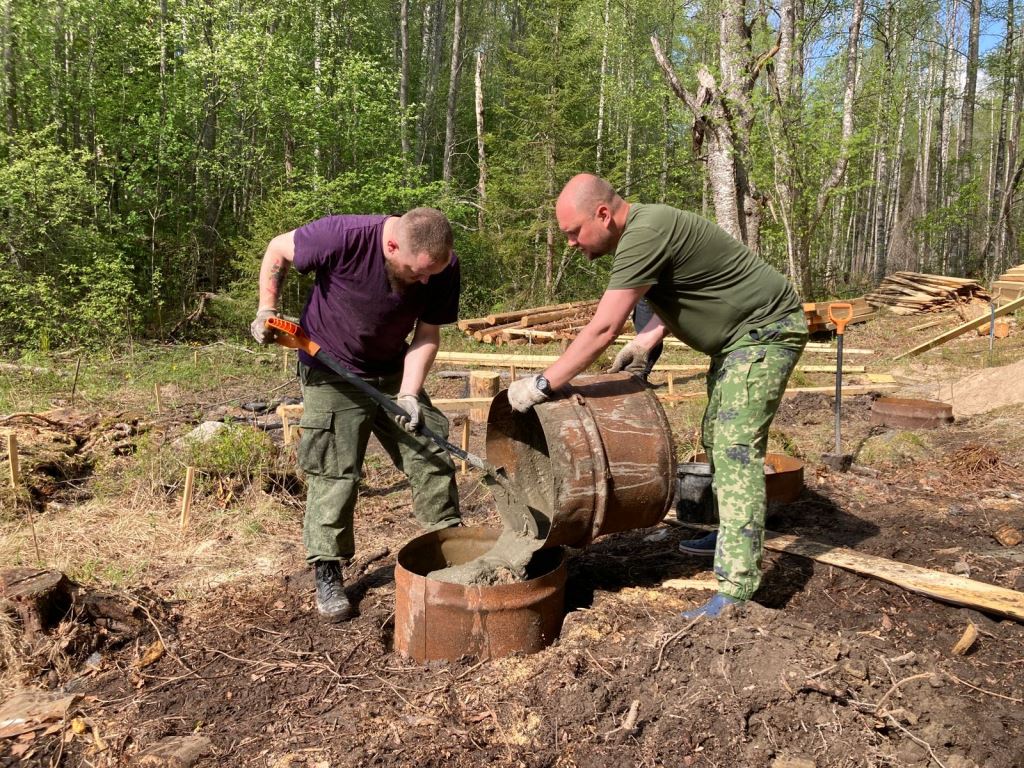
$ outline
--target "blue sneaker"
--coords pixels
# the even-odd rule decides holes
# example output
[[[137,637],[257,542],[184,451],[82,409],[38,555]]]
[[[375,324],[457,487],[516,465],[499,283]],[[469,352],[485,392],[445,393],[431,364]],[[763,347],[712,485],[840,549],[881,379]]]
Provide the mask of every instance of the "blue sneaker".
[[[700,556],[713,557],[715,553],[717,538],[717,531],[713,531],[698,539],[680,541],[678,548],[682,553]]]
[[[702,616],[708,619],[715,619],[729,606],[741,604],[746,601],[740,600],[721,593],[718,593],[704,604],[695,608],[680,613],[680,617],[685,620],[692,620]]]

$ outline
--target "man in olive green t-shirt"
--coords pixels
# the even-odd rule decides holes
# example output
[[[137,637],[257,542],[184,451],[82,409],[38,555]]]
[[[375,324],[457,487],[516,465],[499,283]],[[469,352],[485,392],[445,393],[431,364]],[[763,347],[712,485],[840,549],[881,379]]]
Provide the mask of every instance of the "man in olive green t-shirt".
[[[808,338],[799,298],[785,277],[716,225],[696,215],[664,205],[629,204],[604,179],[582,173],[569,181],[556,201],[556,218],[570,245],[579,249],[591,260],[614,252],[611,279],[592,319],[556,362],[539,375],[512,382],[507,394],[513,408],[521,413],[554,396],[557,390],[590,365],[615,340],[636,303],[644,296],[657,314],[617,356],[611,370],[642,371],[649,351],[669,333],[712,358],[707,378],[708,404],[702,424],[702,441],[712,467],[720,523],[718,533],[679,545],[684,552],[713,554],[719,593],[704,605],[682,614],[684,618],[715,617],[727,606],[750,599],[760,584],[766,502],[763,464],[770,425],[792,371]]]

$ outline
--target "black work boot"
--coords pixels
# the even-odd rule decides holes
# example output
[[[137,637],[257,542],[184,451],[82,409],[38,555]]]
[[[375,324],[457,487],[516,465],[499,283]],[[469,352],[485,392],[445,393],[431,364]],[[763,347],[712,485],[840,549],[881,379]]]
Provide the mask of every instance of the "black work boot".
[[[352,607],[344,590],[341,569],[341,564],[337,561],[329,561],[322,560],[314,562],[314,570],[316,590],[316,602],[319,615],[327,623],[338,623],[348,620],[352,614]]]

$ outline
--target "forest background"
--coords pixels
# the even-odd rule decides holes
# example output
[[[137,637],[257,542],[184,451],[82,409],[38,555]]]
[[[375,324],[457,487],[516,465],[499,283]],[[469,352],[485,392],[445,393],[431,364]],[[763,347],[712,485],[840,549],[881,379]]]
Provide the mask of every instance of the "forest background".
[[[553,200],[563,182],[580,170],[605,174],[629,200],[669,203],[713,218],[790,277],[806,299],[859,294],[888,272],[905,269],[989,278],[1020,260],[1021,115],[1024,98],[1024,52],[1013,0],[817,0],[656,2],[652,0],[310,0],[0,0],[0,159],[0,348],[10,357],[76,345],[104,345],[125,334],[160,339],[244,333],[255,306],[258,263],[271,236],[327,213],[398,212],[419,204],[442,207],[457,225],[456,245],[463,267],[462,314],[596,296],[603,290],[609,259],[590,264],[567,248],[553,220]],[[301,280],[289,283],[287,310],[296,311],[304,294]]]

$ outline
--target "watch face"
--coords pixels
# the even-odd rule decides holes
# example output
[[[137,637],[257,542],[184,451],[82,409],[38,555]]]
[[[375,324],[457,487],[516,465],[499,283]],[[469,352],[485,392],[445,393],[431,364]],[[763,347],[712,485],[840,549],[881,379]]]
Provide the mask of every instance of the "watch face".
[[[551,396],[551,388],[549,382],[543,375],[539,375],[536,381],[536,386],[539,391],[546,395]]]

